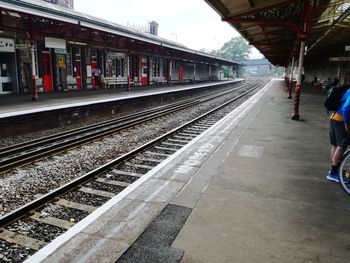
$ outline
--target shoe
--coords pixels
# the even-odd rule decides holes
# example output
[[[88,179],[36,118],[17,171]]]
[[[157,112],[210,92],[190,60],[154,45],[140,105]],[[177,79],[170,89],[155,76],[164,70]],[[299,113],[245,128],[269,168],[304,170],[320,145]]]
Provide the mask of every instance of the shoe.
[[[327,177],[326,176],[327,180],[337,182],[337,183],[339,182],[339,178],[337,173],[333,173],[330,171],[329,170]]]

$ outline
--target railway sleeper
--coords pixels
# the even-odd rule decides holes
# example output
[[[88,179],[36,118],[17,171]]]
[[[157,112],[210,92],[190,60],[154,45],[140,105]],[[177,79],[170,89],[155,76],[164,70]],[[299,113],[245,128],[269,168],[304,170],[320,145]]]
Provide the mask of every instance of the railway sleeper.
[[[191,141],[193,138],[188,138],[188,136],[184,136],[183,134],[183,136],[179,135],[175,135],[172,137],[182,139],[183,140],[187,142],[187,143]]]
[[[185,130],[181,132],[180,131],[179,135],[185,137],[185,138],[192,137],[192,139],[198,136],[198,134],[195,134],[191,131],[188,132]]]
[[[181,140],[169,138],[168,141],[171,141],[177,143],[183,143],[181,144],[185,145],[190,141],[185,140]]]
[[[98,190],[92,188],[84,187],[83,186],[79,188],[79,191],[82,192],[95,195],[104,197],[109,198],[113,198],[116,194],[114,193]]]
[[[62,205],[60,206],[71,208],[88,212],[92,213],[94,211],[99,207],[97,207],[89,205],[82,204],[71,201],[66,200],[62,198],[57,199],[59,200],[54,200],[53,202],[58,205]]]
[[[172,146],[179,149],[183,147],[185,145],[180,144],[165,142],[161,142],[161,144],[171,146],[172,148]]]
[[[216,123],[215,121],[201,121],[197,123],[204,126],[206,126],[210,127]]]
[[[169,147],[154,146],[154,149],[159,150],[163,152],[167,152],[165,153],[169,154],[167,153],[171,154],[175,153],[178,149],[168,148]]]
[[[50,225],[62,228],[67,230],[72,227],[75,223],[49,216],[43,216],[41,213],[35,212],[28,217],[39,222]]]
[[[146,151],[145,153],[150,155],[159,156],[167,158],[170,156],[171,156],[171,154],[161,153],[150,151]]]
[[[33,238],[20,234],[14,232],[6,229],[1,229],[0,232],[0,238],[8,242],[9,243],[20,245],[37,251],[46,245],[46,243],[40,240]]]
[[[186,128],[184,131],[188,133],[200,134],[206,129],[202,128],[198,129],[189,127],[190,128]]]
[[[158,159],[144,158],[140,157],[136,157],[136,159],[142,162],[150,162],[157,163],[157,164],[161,163],[164,159],[162,160]]]
[[[153,166],[139,164],[136,164],[128,162],[127,162],[124,164],[132,167],[144,169],[151,170],[157,165]]]
[[[98,178],[94,181],[101,183],[109,184],[117,186],[127,187],[131,184],[125,182],[117,181],[104,178]]]
[[[202,129],[206,130],[207,129],[212,126],[202,125],[196,124],[198,125],[192,125],[191,128],[197,129],[201,130]]]
[[[125,175],[129,176],[138,177],[138,178],[142,176],[143,176],[143,174],[135,173],[136,172],[125,171],[117,169],[114,169],[110,172],[114,175]]]

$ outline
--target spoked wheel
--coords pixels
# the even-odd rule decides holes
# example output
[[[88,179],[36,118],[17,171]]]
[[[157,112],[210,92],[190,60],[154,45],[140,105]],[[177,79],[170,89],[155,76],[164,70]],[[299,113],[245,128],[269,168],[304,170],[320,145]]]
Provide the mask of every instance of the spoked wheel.
[[[350,196],[350,151],[347,151],[343,156],[341,162],[341,164],[339,170],[339,182],[344,191],[348,193]]]

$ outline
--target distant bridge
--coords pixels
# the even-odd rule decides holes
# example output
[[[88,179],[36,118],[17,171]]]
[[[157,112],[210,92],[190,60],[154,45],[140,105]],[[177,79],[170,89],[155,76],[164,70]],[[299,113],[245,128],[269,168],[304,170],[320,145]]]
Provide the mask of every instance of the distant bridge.
[[[266,65],[271,66],[269,65],[273,66],[272,65],[267,59],[263,58],[264,59],[251,59],[236,61],[243,64],[247,66],[261,66]]]
[[[243,74],[247,74],[253,76],[265,76],[273,74],[274,68],[274,67],[267,59],[263,58],[264,59],[250,59],[237,61],[237,62],[242,64],[241,68],[242,67],[245,73]]]

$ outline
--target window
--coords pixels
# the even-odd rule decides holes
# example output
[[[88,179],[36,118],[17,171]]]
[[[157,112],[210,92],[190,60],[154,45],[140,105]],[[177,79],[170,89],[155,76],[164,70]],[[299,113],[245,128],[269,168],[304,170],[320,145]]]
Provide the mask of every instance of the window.
[[[72,57],[72,49],[73,48],[69,47],[67,49],[66,59],[67,71],[67,75],[69,76],[73,76],[73,72]]]
[[[114,65],[114,60],[110,59],[107,59],[106,66],[106,77],[112,77],[114,74],[114,69],[113,71]]]
[[[91,49],[91,62],[93,63],[97,63],[97,50],[95,49]]]
[[[122,58],[120,59],[115,59],[116,61],[116,74],[117,72],[116,76],[119,77],[123,77],[124,75],[124,59]]]
[[[153,76],[158,77],[160,76],[160,58],[153,58],[152,69]]]

